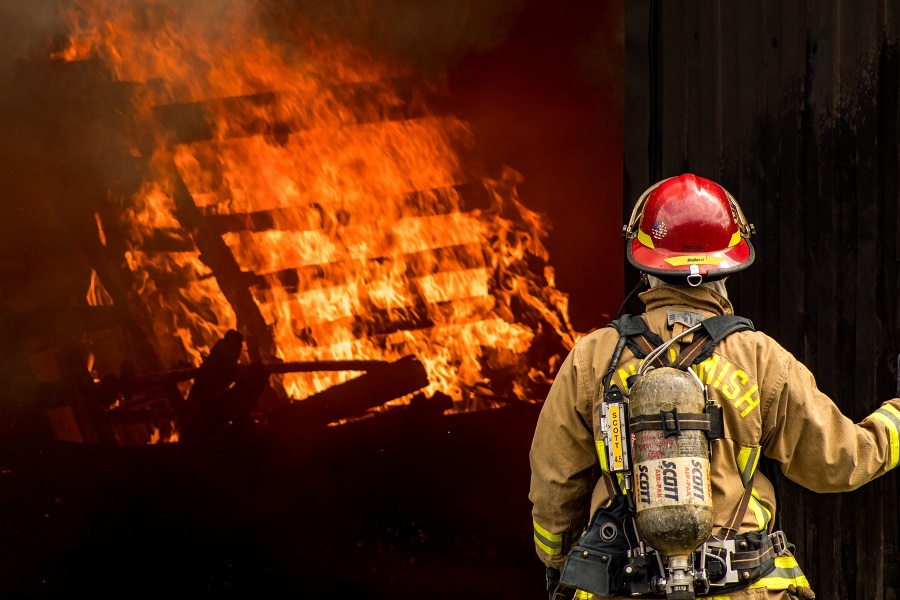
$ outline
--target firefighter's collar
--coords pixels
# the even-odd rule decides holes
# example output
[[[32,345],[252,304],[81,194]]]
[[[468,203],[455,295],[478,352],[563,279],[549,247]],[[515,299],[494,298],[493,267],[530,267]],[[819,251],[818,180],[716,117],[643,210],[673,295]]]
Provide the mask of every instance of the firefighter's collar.
[[[684,306],[722,315],[730,315],[734,314],[733,306],[728,299],[711,289],[707,288],[662,284],[642,293],[639,296],[644,303],[648,311],[659,308],[675,305]]]

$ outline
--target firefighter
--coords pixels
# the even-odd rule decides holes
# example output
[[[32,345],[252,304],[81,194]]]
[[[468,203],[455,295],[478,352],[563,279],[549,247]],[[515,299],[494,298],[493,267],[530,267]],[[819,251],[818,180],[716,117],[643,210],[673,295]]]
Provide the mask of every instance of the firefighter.
[[[716,182],[687,173],[661,181],[648,189],[637,203],[625,230],[627,258],[651,286],[640,295],[646,309],[640,319],[627,317],[582,338],[563,362],[540,414],[530,453],[535,550],[547,569],[547,586],[551,598],[631,597],[636,593],[665,598],[667,591],[647,583],[656,567],[629,566],[628,550],[638,546],[633,519],[637,489],[632,474],[612,473],[600,405],[616,392],[627,395],[644,358],[655,347],[684,333],[657,361],[672,362],[702,334],[696,326],[715,316],[729,325],[707,340],[709,352],[687,366],[705,388],[709,403],[721,413],[722,434],[709,442],[709,471],[713,527],[709,545],[695,551],[693,568],[704,565],[707,579],[681,597],[707,596],[719,599],[804,599],[815,598],[782,533],[774,531],[776,500],[772,482],[757,470],[762,455],[778,463],[785,477],[815,492],[841,492],[855,489],[894,468],[900,460],[900,398],[887,401],[859,424],[852,423],[816,385],[810,371],[775,341],[734,315],[724,278],[750,266],[756,256],[750,241],[752,231],[734,198]],[[567,572],[588,574],[593,593],[566,579]],[[590,534],[594,523],[606,524],[606,536]],[[587,571],[577,567],[597,558]]]

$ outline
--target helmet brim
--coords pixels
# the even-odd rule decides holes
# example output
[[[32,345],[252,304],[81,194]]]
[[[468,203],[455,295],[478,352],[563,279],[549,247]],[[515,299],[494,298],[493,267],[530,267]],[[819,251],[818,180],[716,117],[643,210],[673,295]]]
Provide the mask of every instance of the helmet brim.
[[[630,264],[639,270],[667,281],[682,281],[691,275],[691,265],[696,265],[704,281],[710,281],[726,277],[749,267],[755,261],[755,251],[748,239],[743,238],[735,245],[724,250],[713,252],[670,252],[660,249],[649,248],[635,238],[626,245],[626,255]]]

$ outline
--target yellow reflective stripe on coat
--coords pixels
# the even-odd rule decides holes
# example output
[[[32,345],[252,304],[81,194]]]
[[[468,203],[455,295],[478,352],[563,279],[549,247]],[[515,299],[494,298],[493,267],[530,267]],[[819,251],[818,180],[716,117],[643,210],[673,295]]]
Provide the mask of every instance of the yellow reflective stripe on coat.
[[[889,469],[892,469],[900,463],[900,411],[890,405],[885,404],[870,416],[882,423],[886,428],[888,433],[890,444],[890,456]]]
[[[574,598],[578,600],[589,600],[594,598],[593,594],[586,592],[582,590],[576,590]]]
[[[608,459],[607,455],[605,442],[602,440],[595,440],[595,444],[600,464],[602,471],[609,473]],[[614,473],[618,481],[620,488],[624,488],[625,476],[620,473]],[[611,503],[612,498],[608,499]]]
[[[759,530],[766,529],[772,517],[771,513],[767,507],[762,503],[759,494],[754,487],[751,491],[751,498],[749,503],[749,507],[756,519]]]
[[[737,462],[742,482],[745,487],[748,483],[752,475],[756,470],[760,456],[760,447],[748,447],[742,446],[737,458]]]
[[[604,440],[595,440],[596,449],[598,456],[601,468],[604,472],[609,472],[608,460],[607,455],[606,448]]]
[[[543,551],[552,556],[559,555],[562,553],[563,539],[563,535],[552,533],[541,526],[535,521],[533,521],[534,529],[534,541]]]
[[[775,558],[775,570],[749,586],[751,588],[765,587],[771,590],[783,590],[792,585],[800,587],[809,587],[809,583],[807,579],[803,574],[795,558],[791,555],[779,556]]]
[[[758,465],[761,454],[761,447],[748,447],[742,446],[738,454],[737,463],[743,485],[747,486]],[[751,497],[748,507],[755,516],[759,530],[766,529],[772,517],[771,511],[761,502],[761,498],[755,487],[751,491]]]

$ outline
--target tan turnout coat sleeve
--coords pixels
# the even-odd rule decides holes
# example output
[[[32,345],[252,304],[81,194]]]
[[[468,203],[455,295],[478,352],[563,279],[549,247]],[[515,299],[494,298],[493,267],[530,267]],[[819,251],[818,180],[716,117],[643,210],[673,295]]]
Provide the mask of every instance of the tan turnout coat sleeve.
[[[780,345],[761,332],[745,331],[733,334],[718,345],[713,356],[693,368],[707,386],[711,396],[723,409],[726,438],[712,443],[711,472],[715,527],[723,526],[733,513],[761,453],[779,462],[786,477],[816,492],[850,491],[888,471],[900,462],[900,400],[893,399],[876,408],[871,415],[857,425],[843,415],[830,398],[817,389],[811,372]],[[612,328],[603,328],[582,338],[563,363],[543,407],[535,432],[530,455],[532,474],[530,497],[533,504],[534,537],[537,554],[547,566],[560,567],[569,548],[583,532],[593,511],[609,502],[608,487],[602,479],[597,447],[600,437],[598,409],[600,381],[607,368],[619,334]],[[643,316],[651,329],[665,340],[679,332],[679,324],[667,327],[668,311],[693,311],[704,317],[732,313],[730,301],[709,289],[663,285],[640,295],[648,310]],[[771,524],[776,508],[773,487],[760,472],[753,477],[754,497],[740,527],[740,531],[759,531]],[[627,377],[640,363],[628,349],[624,351],[612,382],[627,390]]]

